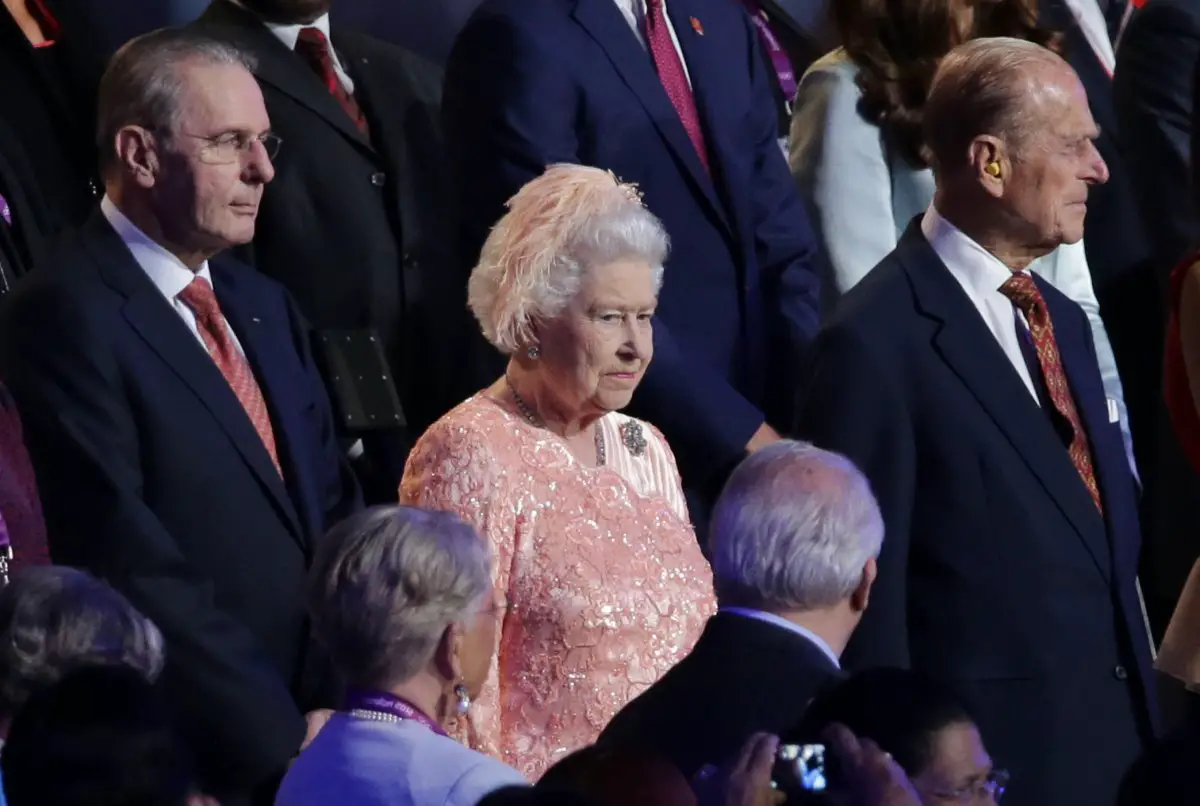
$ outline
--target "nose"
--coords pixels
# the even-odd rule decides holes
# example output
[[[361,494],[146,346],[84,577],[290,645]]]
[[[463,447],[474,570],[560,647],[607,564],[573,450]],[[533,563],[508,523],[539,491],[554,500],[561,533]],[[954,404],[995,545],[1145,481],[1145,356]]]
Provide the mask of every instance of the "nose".
[[[647,361],[652,353],[652,342],[653,334],[651,322],[647,320],[643,320],[635,316],[627,318],[625,346],[626,357],[630,362],[637,361]]]
[[[1103,184],[1107,182],[1109,178],[1109,170],[1103,158],[1093,143],[1089,145],[1089,154],[1088,171],[1084,178],[1090,184]]]
[[[261,141],[255,141],[251,146],[245,166],[246,180],[248,184],[267,184],[273,179],[275,172],[272,162],[267,152],[266,147]]]

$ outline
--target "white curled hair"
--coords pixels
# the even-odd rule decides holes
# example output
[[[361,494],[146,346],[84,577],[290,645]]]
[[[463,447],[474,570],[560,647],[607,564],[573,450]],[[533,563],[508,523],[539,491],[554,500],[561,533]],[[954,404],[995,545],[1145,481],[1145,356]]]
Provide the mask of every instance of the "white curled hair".
[[[532,343],[534,323],[558,317],[578,292],[588,268],[624,259],[643,260],[655,268],[655,290],[661,287],[664,263],[669,249],[669,239],[660,221],[644,207],[635,185],[620,182],[611,172],[579,165],[559,164],[550,166],[543,175],[529,182],[508,201],[508,211],[492,229],[468,282],[468,304],[488,341],[504,354],[511,354]]]

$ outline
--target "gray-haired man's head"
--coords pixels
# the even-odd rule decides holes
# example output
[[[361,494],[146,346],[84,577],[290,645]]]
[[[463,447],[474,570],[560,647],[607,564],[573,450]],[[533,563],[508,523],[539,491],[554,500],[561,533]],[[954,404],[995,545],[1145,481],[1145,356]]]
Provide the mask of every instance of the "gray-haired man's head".
[[[885,533],[882,518],[866,477],[846,458],[803,442],[784,440],[748,456],[731,475],[716,505],[710,528],[710,548],[717,596],[722,606],[738,606],[778,613],[798,613],[830,610],[850,604],[853,611],[862,611]]]

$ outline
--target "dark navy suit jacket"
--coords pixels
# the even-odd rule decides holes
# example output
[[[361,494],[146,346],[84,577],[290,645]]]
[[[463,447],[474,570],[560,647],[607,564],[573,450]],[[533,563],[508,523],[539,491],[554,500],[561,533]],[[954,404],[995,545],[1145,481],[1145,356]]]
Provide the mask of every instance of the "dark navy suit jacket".
[[[307,329],[288,294],[277,283],[226,257],[209,261],[216,295],[253,368],[269,409],[283,472],[282,480],[244,410],[212,359],[151,281],[101,214],[96,213],[77,236],[22,282],[0,313],[0,355],[5,376],[21,412],[47,515],[52,559],[105,577],[158,625],[167,640],[164,687],[181,714],[181,726],[200,758],[202,784],[217,794],[245,794],[284,770],[305,735],[304,710],[330,703],[326,665],[312,646],[303,600],[303,582],[315,542],[326,529],[359,506],[358,488],[337,447],[328,400],[310,355]]]
[[[842,677],[838,666],[813,641],[783,627],[738,614],[720,612],[710,619],[692,651],[665,675],[619,711],[596,741],[601,746],[648,753],[671,762],[690,781],[705,764],[720,765],[735,757],[747,739],[756,732],[767,732],[786,738],[798,726],[809,703],[820,690]]]
[[[817,328],[817,278],[812,263],[815,241],[777,141],[778,125],[771,81],[753,24],[739,5],[729,0],[672,0],[666,5],[686,62],[707,141],[713,175],[705,171],[661,83],[650,56],[612,0],[485,0],[457,40],[448,62],[443,106],[447,143],[463,205],[468,253],[476,255],[508,198],[552,163],[582,163],[611,170],[623,180],[638,183],[648,208],[662,220],[673,244],[655,322],[655,358],[634,400],[632,412],[660,426],[677,455],[686,484],[693,487],[720,474],[744,455],[744,446],[765,418],[782,428],[789,423],[797,357]]]
[[[884,514],[886,534],[870,606],[842,660],[850,669],[883,664],[912,667],[955,683],[973,707],[989,751],[1015,777],[1005,804],[1112,803],[1121,774],[1138,754],[1155,725],[1149,648],[1135,589],[1140,539],[1133,481],[1117,424],[1110,422],[1087,319],[1080,308],[1040,279],[1069,383],[1091,446],[1104,507],[1101,517],[1048,414],[1039,408],[978,312],[914,223],[894,251],[846,296],[814,346],[813,374],[801,396],[797,432],[820,446],[846,454],[867,474]]]

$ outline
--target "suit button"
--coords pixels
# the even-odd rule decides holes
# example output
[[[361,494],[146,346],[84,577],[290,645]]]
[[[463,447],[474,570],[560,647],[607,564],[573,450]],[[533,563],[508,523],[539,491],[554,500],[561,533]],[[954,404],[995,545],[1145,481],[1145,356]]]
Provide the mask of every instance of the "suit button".
[[[372,174],[370,181],[375,187],[382,187],[386,181],[386,175],[382,172],[377,172]]]
[[[1124,681],[1128,679],[1128,670],[1122,665],[1118,665],[1114,668],[1113,673],[1115,678],[1120,681]]]

